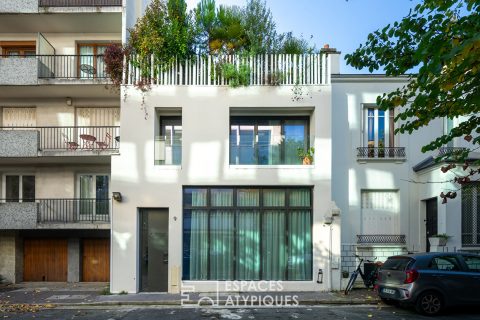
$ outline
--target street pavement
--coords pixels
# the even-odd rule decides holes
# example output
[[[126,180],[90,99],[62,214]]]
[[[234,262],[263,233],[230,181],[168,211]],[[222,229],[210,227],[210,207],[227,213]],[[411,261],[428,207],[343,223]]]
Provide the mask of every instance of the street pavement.
[[[263,320],[278,319],[317,319],[340,320],[381,319],[403,320],[432,319],[418,315],[411,309],[402,309],[380,305],[356,305],[352,306],[346,305],[324,305],[320,306],[309,306],[290,308],[244,308],[240,309],[220,308],[189,308],[161,306],[149,306],[87,307],[60,307],[43,309],[35,312],[0,312],[0,318],[20,320],[32,319],[57,320],[135,320],[139,319],[146,320],[152,319],[185,320],[194,319],[217,320],[225,319],[238,320],[243,319],[250,320],[259,319]],[[444,315],[434,318],[438,320],[450,320],[462,318],[461,320],[480,319],[480,311],[476,310],[462,309],[460,310],[452,310]]]

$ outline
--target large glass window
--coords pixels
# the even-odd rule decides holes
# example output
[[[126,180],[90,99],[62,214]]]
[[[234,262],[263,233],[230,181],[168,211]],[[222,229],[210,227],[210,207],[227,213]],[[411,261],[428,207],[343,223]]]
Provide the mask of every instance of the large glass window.
[[[312,280],[312,201],[310,188],[280,188],[217,187],[213,188],[184,188],[183,252],[183,280]]]
[[[182,121],[181,116],[160,116],[160,132],[155,138],[155,164],[162,165],[181,165],[182,155]]]
[[[5,175],[5,197],[7,202],[33,202],[35,199],[35,176],[31,175]]]
[[[238,116],[231,117],[230,142],[230,164],[244,165],[245,164],[269,165],[290,164],[301,164],[301,160],[297,155],[298,148],[307,149],[309,145],[309,117],[270,117],[264,116],[260,117]]]
[[[480,183],[471,183],[462,187],[462,246],[480,246]]]

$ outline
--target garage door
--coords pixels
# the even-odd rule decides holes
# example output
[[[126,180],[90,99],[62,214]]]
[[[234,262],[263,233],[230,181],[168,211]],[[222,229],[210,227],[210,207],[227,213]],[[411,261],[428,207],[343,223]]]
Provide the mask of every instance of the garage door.
[[[24,239],[24,281],[56,281],[65,282],[67,281],[68,263],[68,248],[66,239]]]
[[[110,260],[110,239],[84,239],[83,242],[82,276],[82,281],[87,282],[109,282]]]

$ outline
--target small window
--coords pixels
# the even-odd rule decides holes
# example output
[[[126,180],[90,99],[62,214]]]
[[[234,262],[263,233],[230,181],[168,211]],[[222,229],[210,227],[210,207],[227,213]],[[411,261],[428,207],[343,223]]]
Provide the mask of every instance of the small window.
[[[155,165],[181,165],[182,157],[182,121],[181,116],[160,116],[160,123],[159,134],[155,138]]]
[[[464,256],[464,260],[468,268],[468,271],[479,273],[480,273],[480,257],[470,256]]]
[[[7,202],[33,202],[35,199],[35,176],[31,175],[5,175],[5,197]]]
[[[395,147],[394,130],[394,108],[386,111],[373,106],[364,108],[364,126],[363,130],[364,134],[363,142],[363,146],[368,148],[368,157],[377,157],[381,158],[393,156],[392,149],[385,149]]]
[[[442,257],[437,257],[433,258],[431,262],[430,261],[429,269],[445,271],[461,271],[461,268],[457,258],[449,256],[444,256]]]

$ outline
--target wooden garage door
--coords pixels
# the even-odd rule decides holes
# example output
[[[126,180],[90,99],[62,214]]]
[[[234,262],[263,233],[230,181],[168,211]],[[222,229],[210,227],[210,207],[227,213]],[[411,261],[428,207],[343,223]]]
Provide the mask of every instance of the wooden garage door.
[[[68,248],[66,239],[24,239],[24,281],[57,281],[66,282],[67,280],[68,264]]]
[[[83,242],[82,276],[82,281],[87,282],[109,282],[110,260],[110,239],[84,239]]]

